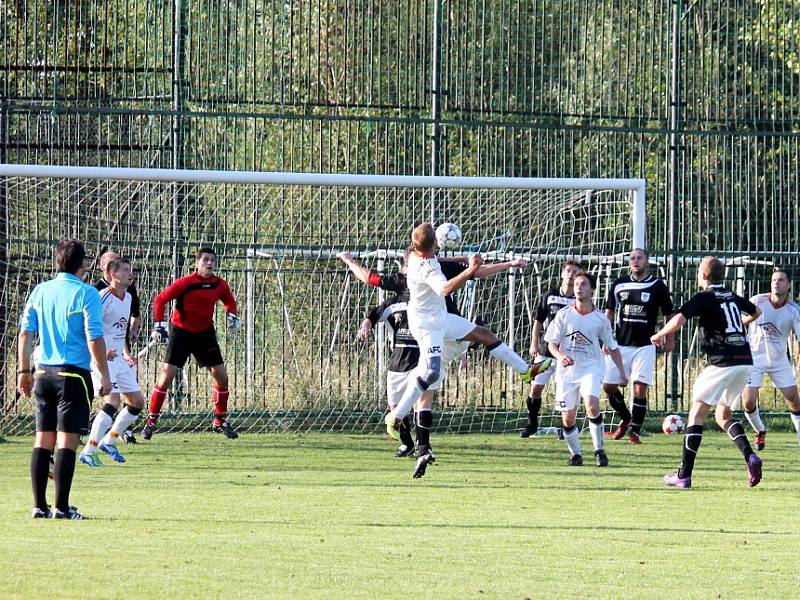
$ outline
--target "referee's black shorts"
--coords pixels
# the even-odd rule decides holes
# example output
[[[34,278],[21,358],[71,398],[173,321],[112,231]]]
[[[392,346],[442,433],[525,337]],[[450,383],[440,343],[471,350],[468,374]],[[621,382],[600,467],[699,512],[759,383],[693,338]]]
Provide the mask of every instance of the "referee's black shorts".
[[[89,423],[92,385],[90,371],[72,365],[46,366],[37,366],[34,376],[34,384],[33,391],[36,404],[36,428],[37,432],[54,431],[84,435],[89,433]]]
[[[169,339],[164,362],[182,369],[191,354],[199,367],[212,367],[224,363],[214,328],[199,332],[191,332],[170,323]]]

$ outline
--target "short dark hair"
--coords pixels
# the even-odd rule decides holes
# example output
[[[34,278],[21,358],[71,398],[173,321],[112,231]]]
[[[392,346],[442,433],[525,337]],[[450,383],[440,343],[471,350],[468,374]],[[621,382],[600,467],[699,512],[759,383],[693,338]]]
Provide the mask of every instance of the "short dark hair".
[[[787,269],[783,267],[779,267],[775,266],[773,270],[773,274],[776,273],[782,273],[786,276],[787,280],[791,282],[792,280],[791,274],[789,273],[788,269]]]
[[[196,258],[198,260],[199,260],[203,254],[210,254],[216,257],[216,253],[215,252],[212,248],[208,247],[202,247],[197,251]]]
[[[122,257],[109,261],[106,268],[109,272],[113,273],[117,272],[122,264],[130,265],[131,264],[129,259]]]
[[[580,271],[575,277],[575,281],[580,277],[586,278],[589,282],[592,290],[596,289],[596,279],[594,275],[585,271]]]
[[[57,244],[56,251],[56,262],[57,272],[62,272],[75,274],[82,268],[86,254],[85,248],[82,242],[76,239],[64,239]]]

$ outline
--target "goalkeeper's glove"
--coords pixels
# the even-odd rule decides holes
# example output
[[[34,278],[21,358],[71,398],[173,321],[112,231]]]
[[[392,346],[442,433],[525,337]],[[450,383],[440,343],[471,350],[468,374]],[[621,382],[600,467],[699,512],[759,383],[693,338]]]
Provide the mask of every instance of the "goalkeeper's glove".
[[[233,332],[237,331],[241,325],[241,321],[237,315],[232,313],[228,313],[228,322],[229,330]]]
[[[154,324],[154,327],[150,337],[154,342],[159,343],[166,343],[168,340],[168,333],[165,321],[159,321]]]

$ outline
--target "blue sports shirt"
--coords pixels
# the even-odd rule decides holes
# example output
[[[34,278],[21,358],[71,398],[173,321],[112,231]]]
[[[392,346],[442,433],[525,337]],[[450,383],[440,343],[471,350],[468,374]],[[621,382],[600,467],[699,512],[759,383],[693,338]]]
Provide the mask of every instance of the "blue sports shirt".
[[[91,359],[87,341],[103,337],[102,305],[99,294],[93,286],[85,283],[75,275],[62,272],[51,280],[37,285],[31,293],[25,306],[20,325],[22,331],[37,332],[40,341],[36,363],[43,365],[72,365],[89,370]]]

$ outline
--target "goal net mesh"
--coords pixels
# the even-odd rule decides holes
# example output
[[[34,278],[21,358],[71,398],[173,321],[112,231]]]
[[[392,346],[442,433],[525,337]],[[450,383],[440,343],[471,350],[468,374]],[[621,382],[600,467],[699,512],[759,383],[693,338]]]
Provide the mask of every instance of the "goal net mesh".
[[[398,270],[413,225],[430,219],[434,205],[439,222],[456,222],[463,231],[463,245],[454,255],[482,252],[488,263],[524,258],[530,266],[469,282],[456,298],[464,316],[478,318],[527,359],[532,321],[539,298],[558,281],[564,259],[576,258],[599,276],[598,299],[604,295],[608,279],[620,274],[612,258],[632,248],[632,192],[628,190],[522,189],[441,187],[434,189],[417,185],[333,185],[165,181],[105,178],[9,177],[0,178],[0,191],[8,222],[3,271],[1,328],[4,390],[1,398],[0,433],[30,433],[34,426],[32,401],[15,393],[16,337],[24,302],[34,286],[54,275],[53,253],[58,240],[68,237],[83,240],[89,255],[87,281],[98,281],[97,257],[109,248],[131,259],[142,304],[142,342],[131,350],[141,350],[153,325],[152,302],[156,294],[177,277],[194,271],[194,254],[200,246],[213,246],[218,256],[218,273],[231,284],[244,326],[238,333],[228,333],[221,304],[216,314],[217,334],[230,377],[230,418],[239,431],[310,430],[357,432],[378,430],[386,407],[384,367],[392,336],[377,331],[365,344],[355,338],[361,320],[383,295],[355,279],[335,254],[348,249],[368,268],[386,273]],[[527,389],[509,369],[478,349],[451,366],[449,378],[434,404],[435,428],[454,431],[509,431],[524,425]],[[190,360],[170,390],[159,425],[162,431],[206,431],[211,418],[210,375]],[[160,369],[165,347],[155,346],[140,360],[138,377],[146,397]],[[543,425],[550,425],[553,390],[549,385],[544,398]]]

